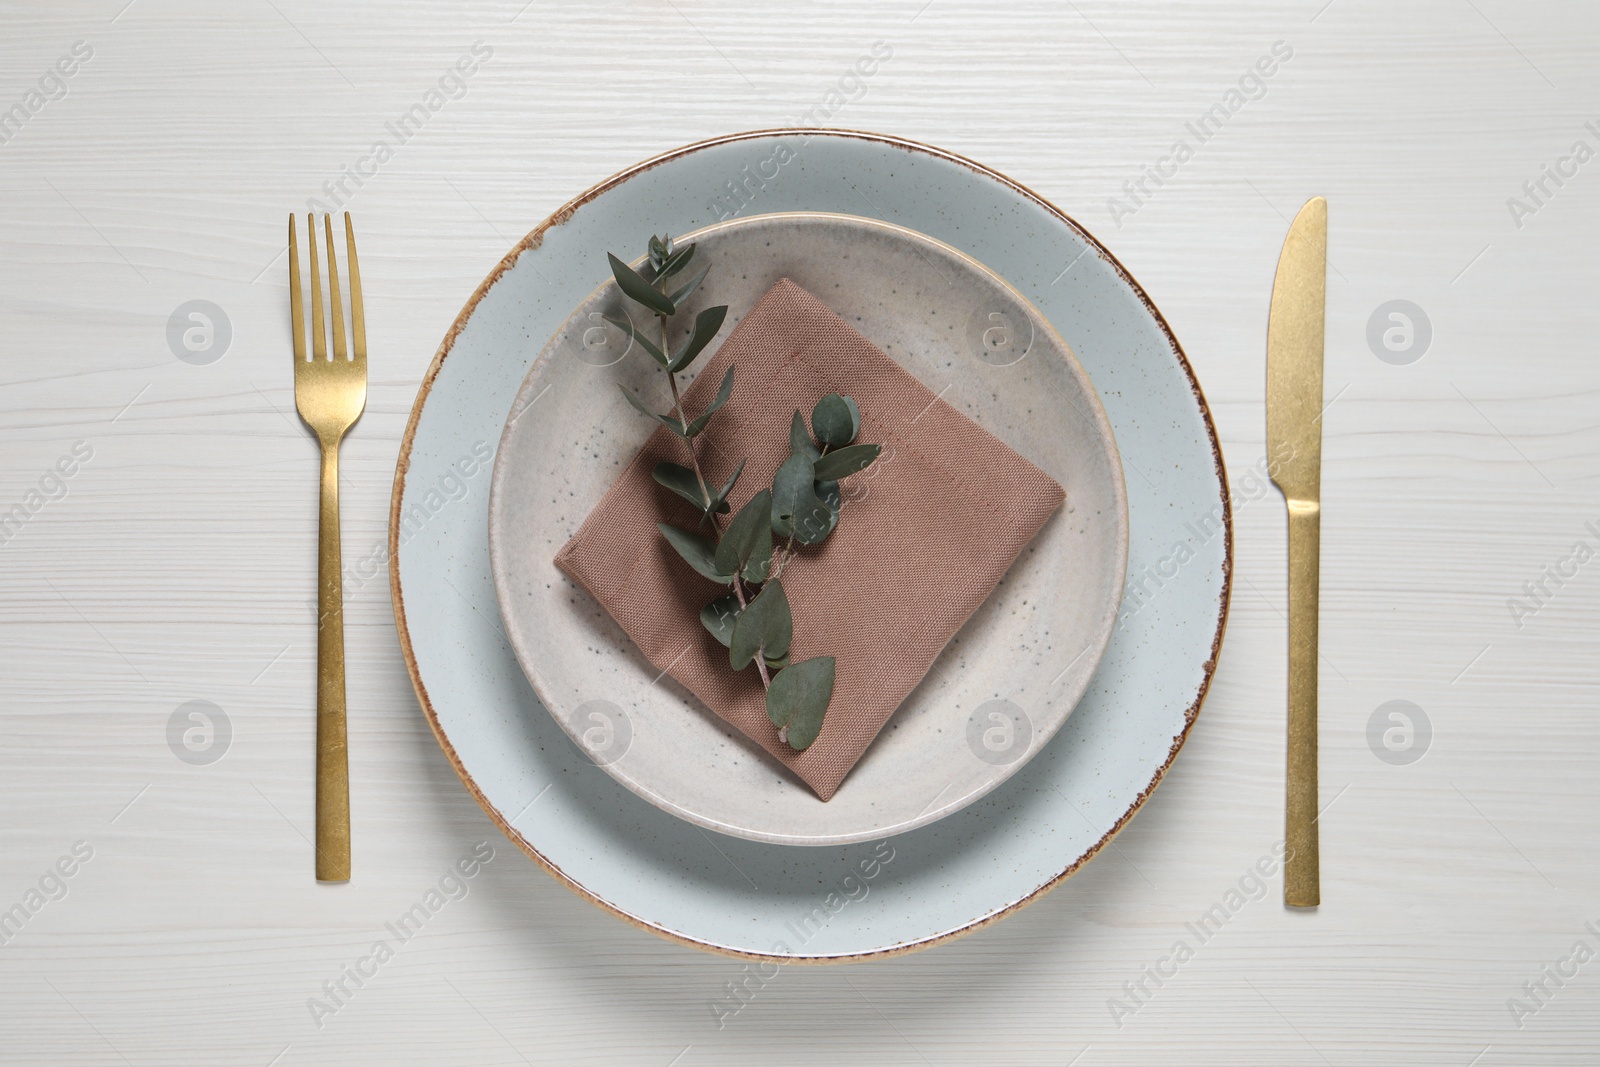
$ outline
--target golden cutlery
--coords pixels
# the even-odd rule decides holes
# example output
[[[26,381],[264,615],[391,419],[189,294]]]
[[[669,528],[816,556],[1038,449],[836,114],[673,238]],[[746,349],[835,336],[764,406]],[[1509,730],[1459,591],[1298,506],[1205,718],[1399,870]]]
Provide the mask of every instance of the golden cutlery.
[[[344,881],[350,879],[350,834],[338,482],[338,450],[343,437],[365,408],[367,378],[364,315],[355,240],[349,213],[344,214],[350,286],[350,344],[348,353],[337,263],[330,216],[323,215],[326,238],[330,321],[325,327],[314,215],[308,215],[311,310],[310,332],[312,355],[308,360],[295,217],[289,216],[291,330],[294,338],[296,407],[303,421],[318,438],[321,454],[318,572],[316,819],[316,878],[321,881]],[[328,354],[327,337],[331,329],[332,359]]]
[[[1327,217],[1326,199],[1315,196],[1304,205],[1286,235],[1273,286],[1267,342],[1267,432],[1269,456],[1283,457],[1271,479],[1284,494],[1288,515],[1288,588],[1289,610],[1286,808],[1285,905],[1311,908],[1320,904],[1317,738],[1321,427],[1323,387]]]

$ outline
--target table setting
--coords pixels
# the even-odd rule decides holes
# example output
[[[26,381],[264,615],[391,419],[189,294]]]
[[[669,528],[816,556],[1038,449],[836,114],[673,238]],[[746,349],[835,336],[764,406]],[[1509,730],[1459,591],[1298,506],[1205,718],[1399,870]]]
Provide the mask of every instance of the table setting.
[[[1104,64],[1083,86],[1125,85],[1135,137],[1078,103],[1065,134],[1041,97],[1052,76],[1019,67],[1022,108],[986,135],[927,111],[941,52],[990,33],[976,9],[836,14],[855,36],[827,47],[798,14],[740,17],[763,48],[794,36],[830,79],[786,110],[671,80],[609,83],[578,47],[622,15],[474,4],[460,29],[425,11],[394,15],[394,69],[349,36],[385,17],[358,4],[338,29],[309,6],[210,16],[135,2],[101,16],[5,13],[48,69],[0,127],[12,254],[5,426],[17,505],[2,517],[12,590],[6,873],[16,901],[0,901],[0,989],[18,1014],[7,1062],[811,1062],[852,1054],[910,1063],[1584,1063],[1596,1038],[1599,869],[1583,845],[1596,736],[1583,682],[1586,437],[1581,298],[1530,320],[1585,276],[1572,218],[1591,208],[1578,144],[1527,183],[1364,167],[1360,117],[1384,96],[1347,79],[1381,67],[1343,55],[1381,16],[1331,3],[1225,30],[1174,15],[1205,58],[1156,58],[1183,35],[1111,9],[1012,7]],[[192,69],[214,92],[110,146],[144,199],[119,198],[116,176],[61,169],[128,99],[180,99],[133,64],[169,32],[246,67]],[[1510,92],[1583,95],[1557,43],[1522,56],[1499,9],[1463,21],[1392,15],[1455,37],[1442,62]],[[667,6],[639,17],[733,86],[781,83],[708,8]],[[218,168],[288,154],[217,201],[201,173],[191,223],[153,152],[190,159],[185,123],[217,133]],[[305,90],[255,54],[340,86],[333,135],[290,146],[272,104]],[[1381,68],[1385,93],[1437,108],[1445,77]],[[1011,93],[998,71],[954,74],[996,116]],[[697,116],[653,131],[641,108],[660,93]],[[1464,188],[1491,206],[1504,185],[1513,222],[1463,215]],[[143,308],[164,357],[122,343]],[[585,118],[581,135],[537,103],[548,89]],[[1386,137],[1420,119],[1371,116]]]

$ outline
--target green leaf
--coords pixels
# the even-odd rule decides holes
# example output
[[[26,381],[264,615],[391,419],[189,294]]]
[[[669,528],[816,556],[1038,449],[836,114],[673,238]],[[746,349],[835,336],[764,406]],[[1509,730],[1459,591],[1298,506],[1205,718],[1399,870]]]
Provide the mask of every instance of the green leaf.
[[[806,456],[814,461],[820,456],[820,452],[810,435],[801,412],[797,409],[794,413],[791,423],[790,437],[791,449],[793,454]]]
[[[729,647],[735,623],[742,609],[736,595],[728,594],[711,601],[701,609],[700,618],[702,624],[721,645]]]
[[[789,659],[786,654],[782,657],[776,658],[764,658],[764,662],[769,670],[774,672],[779,671],[785,668],[789,665]]]
[[[823,543],[837,525],[835,514],[819,501],[819,506],[814,510],[796,517],[794,521],[794,539],[804,545],[813,546]]]
[[[742,670],[750,664],[759,651],[765,658],[780,658],[787,654],[792,635],[792,618],[788,601],[780,580],[773,580],[765,584],[760,593],[739,616],[735,623],[730,643],[730,663],[735,670]]]
[[[774,676],[766,698],[769,718],[779,729],[779,735],[791,748],[802,751],[810,747],[820,733],[835,685],[835,658],[818,657],[790,665]]]
[[[869,466],[880,454],[881,446],[877,444],[858,444],[844,447],[824,454],[815,464],[815,477],[820,481],[833,481],[849,476]]]
[[[671,293],[670,298],[675,306],[681,308],[690,295],[695,291],[706,276],[709,270],[709,264],[701,268],[687,283]]]
[[[653,235],[649,238],[647,246],[649,265],[653,271],[659,271],[663,264],[667,259],[670,253],[667,243],[660,237]]]
[[[799,453],[791,456],[781,464],[774,476],[772,510],[772,530],[779,536],[791,536],[793,532],[793,519],[796,512],[805,509],[810,498],[814,498],[814,466],[809,458]]]
[[[718,512],[724,512],[728,510],[726,503],[729,494],[739,478],[746,463],[746,459],[741,459],[734,472],[722,488],[718,491],[716,499],[721,506]]]
[[[652,469],[652,476],[656,482],[692,504],[703,513],[710,511],[725,513],[731,509],[721,494],[707,504],[698,478],[692,469],[670,462],[660,462]]]
[[[728,311],[728,306],[718,306],[705,309],[698,314],[691,335],[674,356],[667,369],[673,372],[678,372],[687,368],[692,363],[711,341],[721,327]]]
[[[618,383],[618,388],[631,404],[638,410],[656,420],[679,436],[684,436],[683,429],[675,415],[669,414],[665,415],[652,411],[642,400],[620,383]]]
[[[735,470],[723,487],[714,494],[712,502],[714,506],[711,510],[702,509],[702,515],[699,525],[703,525],[714,514],[727,513],[730,509],[727,499],[732,489],[737,482],[746,463],[746,459],[741,459]]]
[[[759,551],[764,536],[767,558],[771,556],[771,534],[770,523],[771,491],[763,488],[737,514],[724,533],[715,553],[715,566],[723,573],[734,573],[744,568]]]
[[[692,244],[673,250],[664,261],[659,270],[658,277],[663,278],[670,277],[680,272],[687,267],[695,252],[695,245]]]
[[[679,529],[659,522],[658,528],[683,559],[696,571],[710,580],[726,585],[733,581],[732,576],[721,572],[716,568],[714,559],[716,546],[707,538],[695,533]]]
[[[633,327],[632,323],[628,319],[603,314],[605,320],[621,329],[626,333],[636,342],[661,366],[666,367],[669,361],[666,355],[653,343]]]
[[[623,293],[636,302],[659,314],[670,316],[676,311],[672,302],[626,264],[612,254],[608,253],[608,258],[615,278]]]
[[[727,402],[731,393],[734,375],[734,366],[730,365],[714,399],[701,415],[690,422],[686,433],[681,434],[687,438],[693,438],[703,431],[714,413]]]
[[[842,507],[842,496],[838,481],[820,481],[816,483],[815,490],[818,497],[829,510],[830,520],[827,530],[819,541],[826,538],[838,525]]]
[[[793,455],[781,465],[773,479],[772,531],[778,536],[794,538],[804,544],[819,544],[831,529],[830,512],[826,504],[816,496],[813,461],[803,455]]]
[[[840,448],[849,444],[854,440],[859,429],[859,415],[854,406],[837,393],[825,395],[816,405],[812,414],[811,425],[817,439],[821,444],[834,448]]]
[[[742,576],[746,582],[758,584],[765,583],[769,577],[773,555],[773,542],[769,522],[763,521],[755,549],[744,566]]]

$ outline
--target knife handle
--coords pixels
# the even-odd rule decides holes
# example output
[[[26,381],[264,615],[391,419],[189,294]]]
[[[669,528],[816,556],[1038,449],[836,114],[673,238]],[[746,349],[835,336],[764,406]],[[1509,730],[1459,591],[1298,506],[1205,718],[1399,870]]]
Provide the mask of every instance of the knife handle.
[[[1288,634],[1288,699],[1284,902],[1291,907],[1316,907],[1320,901],[1320,875],[1318,829],[1318,648],[1320,508],[1316,501],[1288,500],[1289,621]]]

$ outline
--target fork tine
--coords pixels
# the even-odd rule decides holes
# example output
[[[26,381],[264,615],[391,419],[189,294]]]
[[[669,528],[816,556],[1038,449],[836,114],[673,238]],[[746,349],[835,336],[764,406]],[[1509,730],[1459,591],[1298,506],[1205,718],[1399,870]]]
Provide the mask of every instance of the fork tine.
[[[290,282],[291,328],[296,364],[306,362],[305,324],[302,305],[302,294],[295,217],[291,212],[288,223]]]
[[[308,238],[311,280],[313,356],[317,362],[325,362],[327,358],[322,291],[318,261],[314,214],[308,212]]]
[[[363,302],[353,225],[350,214],[346,212],[344,217],[347,240],[347,264],[350,286],[350,300],[353,355],[356,362],[364,364],[366,357],[366,344]]]
[[[347,361],[347,353],[345,335],[345,324],[335,248],[331,226],[331,216],[324,213],[327,261],[329,280],[330,303],[329,308],[334,358],[341,363]]]

